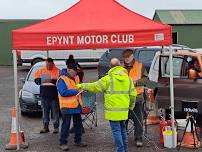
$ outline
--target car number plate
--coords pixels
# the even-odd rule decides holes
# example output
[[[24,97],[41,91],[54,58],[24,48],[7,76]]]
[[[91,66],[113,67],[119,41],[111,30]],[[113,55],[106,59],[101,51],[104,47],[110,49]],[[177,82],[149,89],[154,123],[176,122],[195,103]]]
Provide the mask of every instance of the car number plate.
[[[41,105],[41,100],[38,100],[38,105]]]

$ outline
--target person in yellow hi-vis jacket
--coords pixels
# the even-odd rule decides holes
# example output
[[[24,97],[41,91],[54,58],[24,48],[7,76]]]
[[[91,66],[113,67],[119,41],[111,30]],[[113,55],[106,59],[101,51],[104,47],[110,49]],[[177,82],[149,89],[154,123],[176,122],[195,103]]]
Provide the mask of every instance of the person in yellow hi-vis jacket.
[[[126,69],[120,66],[120,62],[117,58],[113,58],[111,61],[111,68],[106,76],[93,83],[87,83],[79,84],[76,86],[78,90],[79,89],[87,90],[91,92],[100,92],[104,91],[104,95],[105,101],[104,105],[105,111],[105,119],[109,120],[117,152],[128,152],[128,139],[125,124],[125,120],[129,119],[128,118],[128,114],[130,109],[133,110],[135,103],[136,95],[137,93],[134,87],[132,80],[128,75]]]

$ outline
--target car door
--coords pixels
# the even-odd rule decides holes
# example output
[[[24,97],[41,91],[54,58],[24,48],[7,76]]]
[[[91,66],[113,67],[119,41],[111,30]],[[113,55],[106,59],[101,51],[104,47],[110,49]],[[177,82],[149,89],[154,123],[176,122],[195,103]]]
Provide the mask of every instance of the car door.
[[[153,59],[149,72],[148,76],[151,81],[158,82],[159,72],[159,60],[161,52],[160,51],[156,52],[156,53]]]
[[[174,99],[175,111],[182,111],[182,106],[181,106],[183,101],[197,101],[201,102],[202,98],[202,79],[193,80],[189,79],[186,71],[187,67],[187,62],[185,58],[183,57],[173,57],[173,73],[174,79],[173,77],[174,87]],[[160,57],[159,66],[160,69],[158,83],[158,88],[157,99],[159,107],[164,108],[169,108],[170,106],[170,69],[169,56],[162,56]]]

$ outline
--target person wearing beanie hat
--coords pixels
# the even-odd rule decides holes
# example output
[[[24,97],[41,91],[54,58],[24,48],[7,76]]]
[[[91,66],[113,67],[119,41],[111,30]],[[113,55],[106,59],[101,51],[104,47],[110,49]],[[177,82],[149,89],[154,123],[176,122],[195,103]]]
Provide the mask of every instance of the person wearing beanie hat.
[[[69,149],[68,144],[69,129],[70,129],[71,118],[73,118],[73,123],[75,136],[74,141],[76,146],[80,147],[84,147],[88,146],[81,140],[82,133],[81,132],[82,123],[81,114],[81,110],[82,102],[80,94],[79,96],[79,92],[76,88],[76,85],[80,83],[79,77],[78,77],[77,73],[79,70],[79,66],[75,63],[69,63],[67,66],[67,72],[62,74],[59,78],[57,82],[57,86],[58,92],[59,101],[62,117],[62,123],[59,142],[60,140],[60,149],[64,150],[65,151]]]
[[[81,67],[78,62],[76,62],[73,55],[72,54],[68,56],[70,57],[66,60],[66,64],[67,66],[72,63],[78,64],[77,65],[79,69],[77,73],[77,74],[79,78],[81,83],[83,82],[84,77],[84,73]],[[63,69],[60,71],[60,75],[66,75],[67,71],[67,69]]]

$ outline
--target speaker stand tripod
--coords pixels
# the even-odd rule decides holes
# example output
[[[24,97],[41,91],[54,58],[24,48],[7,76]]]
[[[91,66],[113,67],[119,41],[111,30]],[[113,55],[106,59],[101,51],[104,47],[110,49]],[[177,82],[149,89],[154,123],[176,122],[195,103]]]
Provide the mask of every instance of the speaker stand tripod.
[[[182,143],[183,140],[187,129],[189,123],[191,123],[191,132],[193,136],[194,144],[194,148],[196,148],[195,133],[196,135],[196,137],[200,143],[201,143],[201,142],[196,129],[196,124],[193,116],[191,115],[189,116],[188,116],[186,125],[182,138],[179,146],[178,151],[180,150]]]

